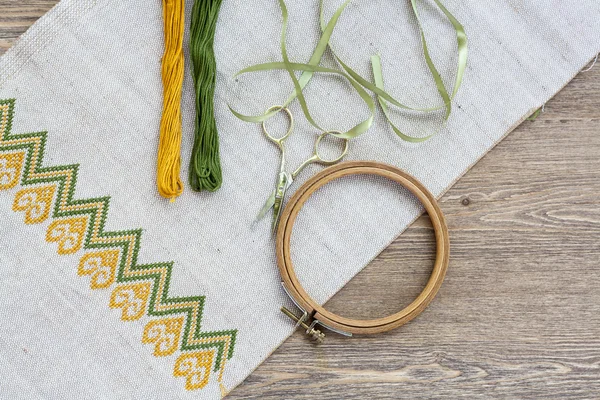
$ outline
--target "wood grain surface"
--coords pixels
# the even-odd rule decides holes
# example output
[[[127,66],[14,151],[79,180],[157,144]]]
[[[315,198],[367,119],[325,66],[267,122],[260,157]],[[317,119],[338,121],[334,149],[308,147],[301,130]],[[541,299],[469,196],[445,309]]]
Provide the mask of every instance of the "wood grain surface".
[[[535,122],[526,121],[480,161],[440,200],[450,228],[452,244],[450,268],[444,285],[432,305],[416,320],[388,334],[349,339],[330,334],[323,346],[314,346],[298,331],[229,396],[233,399],[434,399],[481,398],[523,399],[600,399],[600,64],[590,71],[580,74],[546,106],[545,111]],[[409,303],[425,284],[434,257],[433,235],[427,217],[422,217],[327,304],[329,309],[347,316],[360,317],[390,313]],[[56,0],[0,0],[0,52],[8,48],[27,27],[55,4]]]

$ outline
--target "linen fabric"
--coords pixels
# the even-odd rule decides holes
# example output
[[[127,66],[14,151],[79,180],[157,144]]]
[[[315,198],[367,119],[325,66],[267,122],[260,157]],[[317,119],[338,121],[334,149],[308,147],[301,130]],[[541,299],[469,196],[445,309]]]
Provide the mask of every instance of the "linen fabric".
[[[64,0],[42,18],[0,60],[0,100],[5,117],[0,119],[0,219],[0,399],[220,399],[242,381],[293,331],[293,324],[279,312],[280,305],[292,306],[282,289],[276,265],[270,220],[254,221],[277,179],[279,151],[261,135],[260,127],[237,120],[226,105],[246,114],[258,114],[285,100],[293,87],[284,70],[233,77],[238,70],[256,63],[281,60],[279,42],[281,15],[276,1],[224,1],[214,41],[218,67],[215,112],[220,137],[224,184],[217,193],[195,193],[188,189],[174,204],[162,199],[156,191],[156,158],[162,99],[160,64],[163,48],[161,1],[107,0]],[[600,2],[588,0],[574,2],[507,0],[503,1],[447,0],[443,3],[464,24],[469,40],[469,60],[464,83],[453,104],[453,115],[434,138],[423,144],[408,144],[396,137],[380,112],[372,129],[352,143],[348,160],[376,160],[396,165],[421,180],[436,196],[441,194],[516,125],[560,90],[600,49]],[[299,278],[312,296],[324,303],[408,226],[422,210],[415,200],[385,180],[359,176],[334,182],[310,199],[295,226],[292,251]],[[343,14],[332,40],[336,53],[362,75],[371,79],[369,57],[380,52],[387,91],[406,104],[427,107],[441,104],[423,59],[419,35],[409,2],[354,1]],[[304,92],[315,119],[327,129],[347,129],[366,117],[367,109],[347,83],[337,77],[316,75]],[[420,5],[432,56],[449,86],[453,80],[456,62],[454,30],[432,2],[425,0]],[[288,1],[290,16],[288,50],[293,61],[307,62],[319,36],[318,0]],[[76,170],[71,199],[100,199],[94,207],[107,211],[102,232],[117,232],[126,239],[99,248],[92,239],[92,216],[71,211],[80,206],[60,203],[61,185]],[[298,103],[292,104],[297,126],[287,145],[291,168],[310,156],[317,133],[302,117]],[[195,103],[188,57],[183,99],[182,177],[186,181],[193,140]],[[439,114],[429,117],[394,111],[396,124],[407,133],[424,135],[440,128]],[[184,340],[191,312],[173,310],[176,297],[198,308],[199,336]],[[125,243],[138,241],[137,265],[153,265],[152,269],[120,271],[128,262]],[[41,167],[63,166],[37,178],[25,160],[37,150]],[[299,177],[290,192],[321,167],[312,165]],[[270,130],[284,129],[284,118],[269,121]],[[329,16],[341,1],[326,1]],[[167,288],[166,298],[155,298],[155,292]],[[192,1],[187,1],[188,22]]]

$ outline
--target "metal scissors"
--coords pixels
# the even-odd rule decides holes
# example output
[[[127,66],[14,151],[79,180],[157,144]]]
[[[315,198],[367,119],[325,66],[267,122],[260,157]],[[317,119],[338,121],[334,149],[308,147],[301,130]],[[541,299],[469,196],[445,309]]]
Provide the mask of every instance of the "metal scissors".
[[[327,131],[320,134],[315,141],[313,155],[305,161],[291,173],[286,170],[286,152],[284,144],[286,140],[292,133],[294,129],[294,120],[293,115],[287,107],[279,106],[273,106],[266,111],[266,113],[283,110],[287,115],[289,119],[289,127],[286,133],[282,137],[277,138],[270,134],[266,128],[266,121],[262,123],[263,134],[281,150],[281,156],[280,171],[278,177],[277,186],[270,196],[257,216],[257,220],[264,218],[268,211],[273,207],[272,229],[274,233],[283,208],[283,202],[287,189],[291,186],[298,174],[311,164],[316,163],[323,165],[332,165],[337,163],[343,159],[347,154],[349,147],[349,139],[343,139],[344,143],[343,151],[338,157],[331,159],[324,158],[319,152],[319,146],[324,138],[328,135],[341,135],[343,132],[335,131]]]

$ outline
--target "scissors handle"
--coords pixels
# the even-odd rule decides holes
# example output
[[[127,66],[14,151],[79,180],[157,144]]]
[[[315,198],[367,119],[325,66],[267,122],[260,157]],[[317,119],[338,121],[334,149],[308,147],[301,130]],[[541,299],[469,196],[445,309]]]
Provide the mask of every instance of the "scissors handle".
[[[283,110],[287,114],[289,121],[289,126],[287,132],[283,136],[278,138],[269,133],[266,126],[266,121],[262,121],[262,128],[263,132],[268,139],[279,146],[283,152],[283,142],[290,136],[293,131],[295,122],[293,115],[287,107],[276,105],[269,108],[264,114],[268,114],[275,111],[277,112]]]
[[[294,180],[300,172],[310,164],[314,163],[318,163],[326,166],[333,165],[339,162],[347,155],[349,148],[349,140],[345,138],[342,138],[343,142],[343,148],[341,153],[337,157],[329,159],[322,156],[319,150],[319,146],[324,138],[330,135],[335,137],[338,135],[342,135],[343,133],[339,131],[327,131],[320,134],[317,138],[315,142],[313,156],[303,162],[291,175]]]
[[[327,166],[335,164],[339,162],[347,155],[349,148],[349,139],[345,138],[341,138],[344,144],[343,150],[341,154],[334,158],[328,159],[322,156],[319,152],[319,146],[324,138],[329,135],[335,137],[343,135],[343,133],[339,131],[326,131],[319,135],[315,143],[314,150],[314,156],[318,157],[318,162],[322,164]]]

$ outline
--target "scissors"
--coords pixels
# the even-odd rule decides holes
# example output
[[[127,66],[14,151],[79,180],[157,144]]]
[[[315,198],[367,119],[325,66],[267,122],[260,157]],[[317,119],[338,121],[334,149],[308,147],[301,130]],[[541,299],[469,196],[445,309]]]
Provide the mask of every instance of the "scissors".
[[[311,164],[316,163],[327,166],[336,164],[346,156],[349,148],[349,139],[343,139],[344,143],[343,151],[338,157],[331,159],[327,159],[321,156],[319,152],[319,146],[324,138],[329,135],[333,136],[342,134],[342,132],[336,131],[327,131],[320,134],[317,138],[314,145],[313,155],[305,161],[291,173],[286,170],[286,152],[284,144],[287,139],[292,133],[294,129],[294,120],[293,115],[287,107],[281,106],[274,106],[265,111],[268,113],[275,111],[284,111],[287,115],[289,119],[289,127],[286,133],[282,137],[277,138],[270,134],[266,127],[266,120],[262,124],[262,130],[266,137],[280,149],[281,153],[281,157],[280,170],[276,187],[257,216],[257,220],[263,219],[269,210],[273,207],[272,231],[275,232],[280,215],[281,215],[283,202],[287,189],[291,186],[298,174]]]

